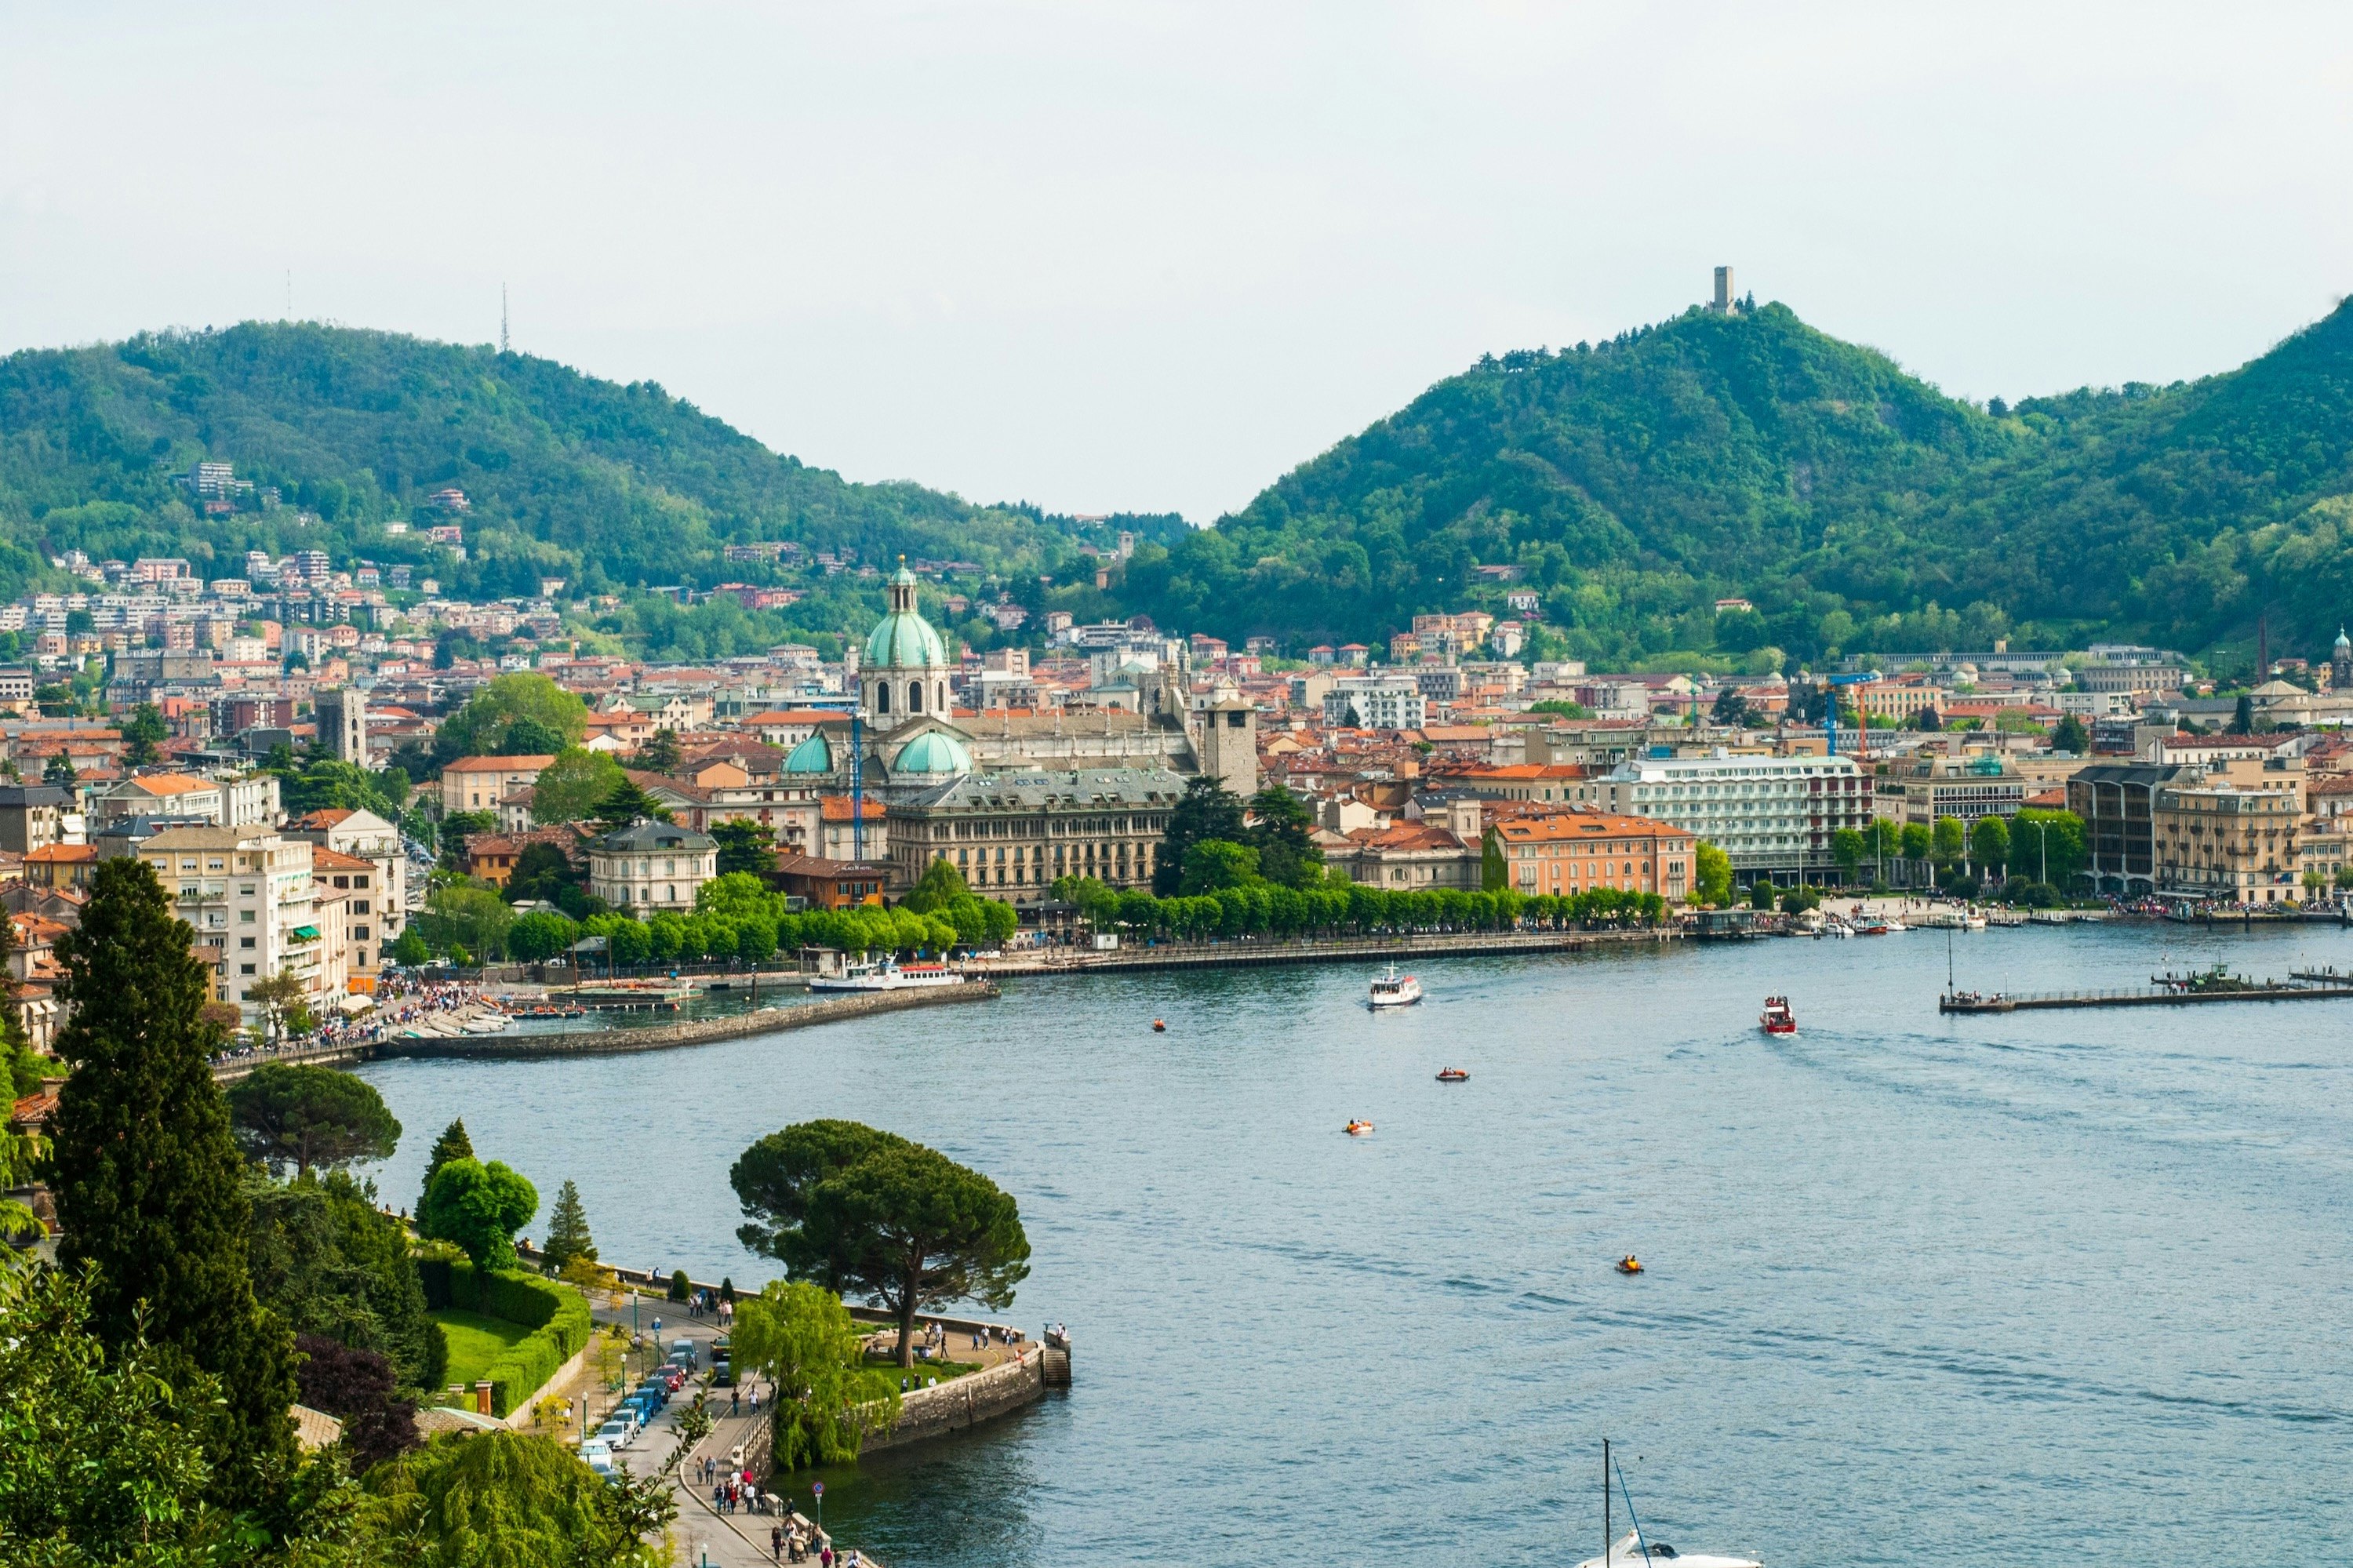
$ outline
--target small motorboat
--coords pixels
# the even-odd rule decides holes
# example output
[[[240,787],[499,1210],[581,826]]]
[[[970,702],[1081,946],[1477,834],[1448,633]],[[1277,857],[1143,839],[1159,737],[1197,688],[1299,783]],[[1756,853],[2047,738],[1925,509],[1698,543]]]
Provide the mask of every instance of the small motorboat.
[[[1400,975],[1395,964],[1391,964],[1386,973],[1371,981],[1369,1006],[1376,1010],[1413,1004],[1422,1000],[1423,991],[1417,979],[1410,975]]]
[[[1152,1021],[1151,1028],[1156,1033],[1166,1033],[1166,1027],[1165,1021],[1156,1018]]]
[[[1767,996],[1760,1020],[1760,1029],[1769,1035],[1795,1035],[1798,1031],[1795,1017],[1785,996]]]
[[[1614,1265],[1618,1273],[1629,1276],[1638,1275],[1643,1272],[1643,1266],[1635,1255],[1628,1254]]]
[[[1609,1547],[1605,1556],[1585,1560],[1577,1568],[1761,1568],[1760,1560],[1748,1556],[1683,1552],[1662,1542],[1646,1543],[1639,1531],[1630,1531]]]
[[[1437,1081],[1443,1083],[1457,1083],[1466,1081],[1469,1075],[1467,1070],[1451,1066],[1441,1069],[1436,1075]]]
[[[1353,1119],[1346,1124],[1345,1130],[1348,1136],[1358,1137],[1368,1134],[1374,1130],[1374,1124],[1367,1120]]]

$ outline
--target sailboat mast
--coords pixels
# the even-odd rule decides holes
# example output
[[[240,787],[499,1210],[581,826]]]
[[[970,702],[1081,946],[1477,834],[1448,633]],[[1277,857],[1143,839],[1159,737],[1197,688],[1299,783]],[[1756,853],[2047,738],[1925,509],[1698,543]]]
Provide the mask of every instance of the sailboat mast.
[[[1605,1436],[1603,1455],[1605,1521],[1603,1568],[1610,1568],[1612,1529],[1610,1511],[1610,1460],[1609,1441]]]

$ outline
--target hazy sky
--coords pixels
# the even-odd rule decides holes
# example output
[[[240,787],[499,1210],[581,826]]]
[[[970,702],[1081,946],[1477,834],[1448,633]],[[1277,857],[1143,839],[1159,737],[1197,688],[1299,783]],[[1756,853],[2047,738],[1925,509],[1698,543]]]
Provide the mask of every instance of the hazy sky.
[[[2341,6],[1755,5],[875,4],[701,5],[121,5],[0,0],[0,351],[284,313],[317,318],[479,343],[496,339],[501,281],[512,288],[514,344],[616,379],[652,378],[780,449],[858,479],[912,478],[980,500],[1028,498],[1067,511],[1177,509],[1202,522],[1482,353],[1605,336],[1700,299],[1715,263],[1829,331],[1874,344],[1953,393],[1978,397],[2225,369],[2330,309],[2353,275],[2353,35]]]

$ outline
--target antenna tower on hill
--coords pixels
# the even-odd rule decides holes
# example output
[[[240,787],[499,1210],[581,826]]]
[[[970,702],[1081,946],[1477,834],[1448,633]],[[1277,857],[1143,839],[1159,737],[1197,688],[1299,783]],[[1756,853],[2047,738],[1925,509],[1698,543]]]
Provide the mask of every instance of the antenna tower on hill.
[[[502,355],[508,353],[510,348],[509,327],[508,295],[507,286],[502,281],[501,289],[501,319],[500,341],[500,350]]]

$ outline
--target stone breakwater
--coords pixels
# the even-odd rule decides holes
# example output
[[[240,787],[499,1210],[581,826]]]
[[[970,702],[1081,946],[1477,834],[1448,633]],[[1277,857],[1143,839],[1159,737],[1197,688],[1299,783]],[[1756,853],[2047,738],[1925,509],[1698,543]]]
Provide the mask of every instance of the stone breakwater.
[[[1071,1380],[1070,1351],[1042,1344],[1030,1344],[1017,1356],[993,1367],[902,1394],[899,1418],[887,1429],[868,1435],[860,1451],[869,1454],[947,1436],[988,1421],[1041,1399],[1050,1386],[1068,1386]]]
[[[684,1021],[668,1025],[528,1035],[497,1035],[385,1040],[373,1046],[371,1055],[384,1056],[543,1059],[659,1050],[759,1035],[906,1009],[991,1000],[1001,994],[994,984],[977,980],[959,986],[927,987],[848,996],[718,1018]]]
[[[1240,939],[1217,943],[1136,946],[1096,953],[1057,948],[1045,955],[984,961],[971,970],[999,977],[1029,977],[1372,960],[1389,961],[1421,956],[1463,957],[1566,953],[1609,948],[1665,944],[1682,939],[1678,929],[1662,929],[1430,933],[1310,941]]]

